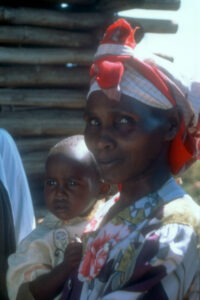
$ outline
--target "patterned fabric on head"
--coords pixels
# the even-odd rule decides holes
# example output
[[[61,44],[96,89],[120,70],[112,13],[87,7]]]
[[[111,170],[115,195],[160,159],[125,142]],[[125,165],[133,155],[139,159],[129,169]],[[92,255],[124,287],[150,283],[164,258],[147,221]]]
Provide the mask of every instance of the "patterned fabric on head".
[[[105,34],[96,52],[94,62],[90,69],[91,83],[88,98],[92,92],[100,90],[104,92],[108,98],[119,101],[121,93],[127,95],[147,105],[161,109],[167,110],[177,105],[181,108],[183,119],[179,132],[171,143],[169,154],[169,161],[172,173],[176,174],[181,171],[183,171],[195,161],[200,158],[200,82],[189,81],[178,73],[174,64],[155,55],[151,55],[137,52],[136,45],[134,37],[137,27],[133,29],[124,19],[120,19],[107,29]]]

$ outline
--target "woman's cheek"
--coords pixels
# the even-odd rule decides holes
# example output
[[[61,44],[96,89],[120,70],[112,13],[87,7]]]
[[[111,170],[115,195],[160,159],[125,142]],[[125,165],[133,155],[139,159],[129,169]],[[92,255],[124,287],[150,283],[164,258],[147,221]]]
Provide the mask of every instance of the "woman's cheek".
[[[96,141],[97,135],[95,135],[94,131],[87,129],[86,128],[85,135],[85,141],[87,146],[90,151],[92,151],[93,147],[93,145],[94,145]]]

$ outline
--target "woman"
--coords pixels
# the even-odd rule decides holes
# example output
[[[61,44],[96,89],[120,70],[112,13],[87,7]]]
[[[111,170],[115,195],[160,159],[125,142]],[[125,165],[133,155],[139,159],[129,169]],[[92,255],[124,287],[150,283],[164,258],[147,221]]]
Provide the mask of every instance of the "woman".
[[[136,57],[134,34],[137,28],[134,29],[122,18],[108,28],[98,49],[91,70],[91,84],[89,92],[85,116],[86,122],[85,137],[88,148],[92,151],[99,165],[102,175],[108,182],[118,184],[120,188],[120,194],[107,202],[104,208],[100,211],[86,230],[89,231],[84,240],[84,255],[79,270],[78,276],[82,284],[80,295],[80,300],[143,299],[173,300],[178,299],[199,299],[198,288],[199,290],[198,265],[199,260],[198,245],[200,218],[200,208],[175,182],[172,176],[187,167],[200,156],[199,136],[200,88],[198,83],[193,83],[187,91],[186,86],[181,84],[174,72],[172,77],[170,68],[157,60],[146,60]],[[69,284],[64,299],[75,299],[72,286],[76,287],[76,279]]]

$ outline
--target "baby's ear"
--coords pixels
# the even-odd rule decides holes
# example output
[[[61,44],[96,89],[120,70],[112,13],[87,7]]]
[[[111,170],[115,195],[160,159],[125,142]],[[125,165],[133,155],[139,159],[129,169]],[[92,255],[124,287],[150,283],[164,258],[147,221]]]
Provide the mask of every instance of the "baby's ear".
[[[174,139],[174,138],[178,132],[181,125],[182,119],[183,119],[181,111],[179,107],[177,106],[176,106],[171,109],[170,109],[168,113],[167,122],[165,138],[166,141],[170,141]]]
[[[110,192],[110,188],[111,188],[110,184],[107,183],[103,181],[102,180],[100,184],[99,197],[103,198],[107,196],[108,196],[109,192]]]

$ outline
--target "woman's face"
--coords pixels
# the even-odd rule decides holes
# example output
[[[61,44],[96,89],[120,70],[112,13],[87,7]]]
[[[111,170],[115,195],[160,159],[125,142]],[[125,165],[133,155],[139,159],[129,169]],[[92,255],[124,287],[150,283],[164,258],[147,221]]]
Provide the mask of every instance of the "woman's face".
[[[166,146],[165,136],[166,122],[166,118],[162,117],[162,113],[159,109],[152,108],[136,100],[124,95],[121,97],[120,101],[111,100],[104,94],[100,90],[91,94],[87,103],[85,115],[86,124],[85,133],[85,139],[88,147],[94,155],[99,165],[103,177],[108,181],[112,183],[123,183],[131,179],[137,178],[146,174],[152,167]]]

